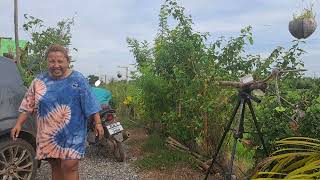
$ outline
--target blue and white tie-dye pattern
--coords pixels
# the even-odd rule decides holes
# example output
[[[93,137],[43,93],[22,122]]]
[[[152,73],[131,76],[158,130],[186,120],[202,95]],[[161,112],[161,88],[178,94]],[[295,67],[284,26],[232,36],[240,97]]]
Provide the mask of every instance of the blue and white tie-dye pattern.
[[[84,157],[87,123],[89,116],[100,111],[100,106],[92,92],[90,87],[87,81],[82,74],[74,70],[68,77],[58,80],[52,79],[47,73],[39,76],[33,81],[26,94],[20,106],[20,111],[26,111],[34,114],[37,120],[37,149],[36,158],[39,159],[53,158],[70,159],[79,159]]]

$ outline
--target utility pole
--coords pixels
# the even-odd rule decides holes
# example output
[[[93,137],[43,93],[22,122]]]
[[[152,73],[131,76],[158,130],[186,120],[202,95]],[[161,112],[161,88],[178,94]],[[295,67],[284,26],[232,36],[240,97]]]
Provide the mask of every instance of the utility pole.
[[[128,82],[128,77],[129,79],[128,73],[129,69],[128,68],[130,67],[126,66],[118,66],[118,68],[124,68],[126,71],[126,82]]]
[[[128,82],[129,78],[129,73],[128,75],[129,71],[129,67],[130,66],[135,65],[136,64],[128,64],[130,65],[128,66],[118,66],[118,68],[122,68],[126,70],[126,82]]]
[[[14,0],[14,23],[15,39],[16,55],[16,61],[19,66],[20,64],[20,52],[19,43],[18,28],[18,0]]]

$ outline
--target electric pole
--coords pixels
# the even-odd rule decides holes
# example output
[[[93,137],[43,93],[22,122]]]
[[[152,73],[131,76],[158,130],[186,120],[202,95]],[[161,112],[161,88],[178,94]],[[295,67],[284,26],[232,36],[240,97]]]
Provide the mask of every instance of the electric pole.
[[[124,68],[126,71],[126,82],[128,82],[128,77],[129,79],[128,73],[129,69],[128,68],[130,67],[126,66],[118,66],[118,68]]]
[[[16,61],[19,66],[20,64],[20,52],[19,43],[18,28],[18,0],[14,0],[14,25],[15,39],[16,55]]]

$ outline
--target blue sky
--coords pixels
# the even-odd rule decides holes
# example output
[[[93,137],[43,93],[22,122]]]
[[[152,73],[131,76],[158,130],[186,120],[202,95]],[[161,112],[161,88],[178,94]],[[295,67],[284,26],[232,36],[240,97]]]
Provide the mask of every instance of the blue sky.
[[[74,63],[75,69],[86,75],[92,74],[101,75],[107,74],[107,78],[115,77],[117,72],[125,73],[124,69],[117,66],[127,66],[134,63],[134,59],[129,50],[126,40],[127,37],[132,37],[141,41],[146,40],[151,43],[157,33],[158,25],[158,16],[163,0],[94,0],[87,1],[71,0],[57,0],[53,1],[45,0],[20,0],[19,5],[20,39],[24,39],[29,40],[30,38],[23,30],[21,25],[24,23],[23,14],[28,14],[44,20],[45,24],[49,26],[53,25],[58,21],[70,17],[75,17],[75,25],[72,31],[72,47],[77,48],[79,52],[72,52],[72,56],[77,61]],[[192,16],[194,23],[194,30],[201,32],[208,32],[212,35],[212,39],[222,36],[229,37],[238,35],[241,28],[251,25],[253,27],[254,45],[247,48],[249,52],[266,56],[275,48],[279,46],[289,47],[293,38],[288,31],[288,23],[292,18],[293,13],[301,11],[302,7],[312,3],[314,4],[314,9],[317,14],[316,19],[319,25],[320,5],[320,0],[230,0],[178,0],[178,3],[186,9],[186,13]],[[303,56],[303,60],[308,71],[308,75],[315,75],[320,78],[320,33],[319,28],[306,40],[306,44],[302,46],[308,53]],[[0,0],[0,36],[14,37],[13,30],[13,0]]]

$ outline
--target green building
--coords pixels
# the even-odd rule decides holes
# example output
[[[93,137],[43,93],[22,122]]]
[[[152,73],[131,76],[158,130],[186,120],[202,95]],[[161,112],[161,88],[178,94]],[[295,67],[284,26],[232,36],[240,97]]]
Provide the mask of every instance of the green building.
[[[15,40],[11,38],[4,37],[0,37],[0,56],[2,56],[6,53],[12,53],[14,56],[16,51],[15,46]],[[26,47],[27,41],[25,40],[19,40],[19,46],[22,50],[23,49]]]

